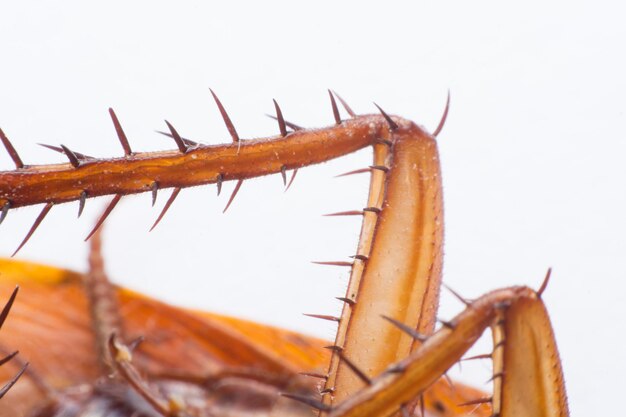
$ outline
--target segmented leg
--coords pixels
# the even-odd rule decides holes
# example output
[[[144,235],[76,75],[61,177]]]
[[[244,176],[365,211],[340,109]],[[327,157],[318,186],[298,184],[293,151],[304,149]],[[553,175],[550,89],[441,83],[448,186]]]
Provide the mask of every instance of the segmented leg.
[[[513,287],[492,292],[474,301],[447,326],[443,326],[407,358],[390,366],[367,386],[332,409],[327,417],[376,417],[389,415],[422,393],[463,356],[489,325],[494,329],[494,391],[492,398],[478,399],[469,403],[476,404],[487,401],[493,403],[493,416],[506,417],[565,417],[569,415],[560,361],[548,315],[544,305],[537,293],[526,287]]]

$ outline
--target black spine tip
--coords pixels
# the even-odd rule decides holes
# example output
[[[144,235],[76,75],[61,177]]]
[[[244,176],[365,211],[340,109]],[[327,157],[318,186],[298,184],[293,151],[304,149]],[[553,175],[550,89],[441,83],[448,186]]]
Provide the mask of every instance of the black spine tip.
[[[328,92],[331,102],[333,116],[337,125],[341,124],[341,120],[338,108],[333,94],[331,90],[329,88]]]
[[[188,148],[182,138],[178,133],[174,127],[166,120],[165,121],[166,125],[167,125],[176,144],[180,152],[184,154],[187,153]]]
[[[63,151],[67,157],[70,163],[74,168],[78,168],[80,166],[80,162],[78,158],[75,153],[65,146],[65,145],[61,144],[60,146]]]
[[[390,130],[394,131],[394,130],[398,129],[398,125],[393,120],[382,108],[375,103],[374,104],[378,109],[388,124]]]

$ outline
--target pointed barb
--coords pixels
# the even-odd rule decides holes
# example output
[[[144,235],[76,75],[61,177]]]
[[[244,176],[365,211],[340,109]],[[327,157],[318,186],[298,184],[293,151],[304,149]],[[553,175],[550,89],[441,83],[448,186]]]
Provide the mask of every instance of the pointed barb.
[[[442,130],[444,126],[447,119],[448,114],[450,105],[450,91],[448,90],[446,105],[444,111],[444,112],[438,125],[433,134],[434,137],[437,137]]]
[[[8,300],[3,308],[1,313],[0,314],[0,328],[1,328],[5,321],[10,311],[15,300],[19,290],[19,286],[16,286]]]
[[[356,301],[352,299],[345,297],[335,297],[336,299],[345,303],[351,306],[352,306],[356,305]]]
[[[353,210],[349,211],[345,211],[325,214],[323,216],[327,217],[340,216],[359,216],[363,215],[363,211],[357,210]]]
[[[371,385],[372,383],[371,379],[354,363],[350,360],[341,352],[337,352],[340,358],[345,365],[347,365],[350,370],[360,379],[367,385]]]
[[[382,165],[373,165],[369,167],[374,170],[379,170],[385,173],[388,173],[389,171],[389,167]]]
[[[152,226],[149,231],[152,231],[159,223],[170,207],[178,195],[180,193],[181,189],[180,187],[175,187],[157,219]]]
[[[13,146],[4,132],[0,128],[0,138],[9,155],[15,164],[16,168],[19,169],[24,167],[24,165],[16,150]]]
[[[285,189],[285,193],[290,188],[293,183],[298,171],[298,169],[297,168],[292,171],[292,174],[288,184],[287,185]]]
[[[305,129],[301,126],[291,122],[285,120],[284,122],[286,126],[294,131],[304,130]],[[267,114],[266,115],[266,116],[272,119],[277,120],[279,119],[276,116]]]
[[[330,412],[332,408],[328,405],[311,397],[297,394],[280,393],[281,396],[300,402],[320,411],[326,412]]]
[[[353,175],[364,173],[368,173],[371,172],[371,168],[369,167],[367,168],[363,168],[351,171],[341,174],[335,176],[335,178],[343,177]]]
[[[29,364],[27,361],[22,367],[18,373],[1,388],[0,389],[0,399],[4,397],[4,396],[12,387],[18,380],[23,374],[26,370]]]
[[[303,313],[303,315],[308,317],[320,319],[329,321],[338,322],[340,321],[340,318],[333,316],[327,315],[313,314],[309,314]]]
[[[371,212],[376,214],[380,214],[382,210],[383,209],[381,209],[377,207],[366,207],[362,210],[365,212]]]
[[[358,255],[354,255],[350,256],[351,258],[359,260],[363,262],[367,262],[369,259],[369,257],[365,255],[361,254],[356,254]]]
[[[277,122],[278,120],[279,128],[282,137],[285,137],[287,134],[287,127],[285,122],[283,116],[282,112],[277,102],[273,98],[274,107],[275,105],[276,117]]]
[[[185,138],[181,136],[182,141],[189,147],[191,147],[198,146],[198,142]],[[155,132],[165,136],[173,139],[173,135],[171,133],[158,130],[155,131]]]
[[[493,355],[491,354],[478,354],[480,355],[469,356],[471,357],[462,358],[461,361],[479,360],[486,359],[492,359]]]
[[[0,360],[0,366],[1,366],[7,363],[13,359],[19,352],[20,351],[15,351],[1,359]]]
[[[471,305],[471,302],[468,300],[464,298],[458,293],[447,285],[445,284],[442,285],[456,298],[461,302],[468,307],[472,306]]]
[[[552,271],[552,268],[548,268],[547,272],[543,281],[538,291],[536,292],[538,297],[541,298],[542,295],[546,289],[549,283]]]
[[[158,193],[158,189],[159,189],[157,181],[153,181],[150,187],[151,189],[151,204],[153,208],[155,204],[157,199]]]
[[[338,108],[334,97],[330,89],[329,88],[328,92],[331,102],[332,109],[334,118],[337,125],[341,124],[341,120]]]
[[[65,145],[61,144],[60,146],[64,153],[67,157],[70,163],[74,168],[78,168],[80,166],[80,162],[78,158],[75,153],[65,146]]]
[[[230,118],[224,108],[222,104],[211,88],[210,91],[215,101],[221,115],[232,138],[233,142],[239,142],[240,139],[234,126]]]
[[[88,241],[93,235],[97,231],[119,202],[122,197],[122,194],[116,194],[107,207],[99,219],[94,227],[85,239],[84,241]]]
[[[79,202],[78,214],[77,217],[80,218],[82,214],[86,203],[87,195],[86,191],[83,190],[80,195]]]
[[[456,323],[453,321],[448,321],[440,319],[437,319],[438,322],[442,324],[442,326],[447,328],[451,330],[454,330],[456,327]]]
[[[505,373],[503,372],[497,372],[499,373],[495,373],[484,383],[489,383],[498,378],[503,378]]]
[[[187,152],[188,148],[184,141],[183,142],[182,138],[171,124],[166,120],[165,121],[166,125],[167,125],[176,144],[180,152],[184,154]]]
[[[350,267],[354,266],[352,262],[338,261],[312,261],[312,263],[320,265],[335,266]]]
[[[357,117],[356,116],[355,112],[354,112],[344,99],[338,94],[334,91],[332,91],[332,92],[340,102],[341,104],[349,115],[353,118]]]
[[[243,179],[239,179],[241,180],[238,180],[225,207],[223,211],[224,214],[230,206],[238,192],[244,180]]]
[[[414,339],[424,343],[428,338],[424,335],[418,332],[414,329],[399,321],[388,316],[382,315],[381,317],[389,322],[405,333],[409,335]]]
[[[219,196],[221,192],[223,180],[223,176],[220,172],[217,177],[216,179],[217,191],[217,195]]]
[[[485,397],[487,398],[482,398],[473,400],[458,404],[458,406],[463,406],[478,405],[482,404],[491,403],[492,401],[492,397]]]
[[[64,154],[66,153],[62,147],[55,146],[47,144],[39,143],[38,144],[38,145],[56,152]],[[85,154],[74,151],[72,151],[73,153],[79,161],[82,160],[97,159],[93,157]]]
[[[281,165],[281,175],[283,182],[283,183],[286,188],[287,183],[286,172],[287,168],[284,164],[282,167]]]
[[[398,125],[393,120],[382,108],[375,103],[374,104],[378,109],[387,122],[390,130],[394,131],[394,130],[398,129]]]
[[[25,237],[21,243],[11,256],[13,258],[28,241],[41,223],[48,213],[54,204],[53,202],[47,202],[33,224]]]
[[[0,211],[0,225],[4,221],[11,207],[11,203],[10,201],[6,201],[3,205],[1,210]]]
[[[328,375],[326,374],[319,373],[315,372],[300,372],[299,375],[307,376],[309,377],[326,380],[328,379]]]
[[[326,349],[330,350],[334,352],[342,352],[343,350],[343,348],[339,346],[335,345],[330,345],[328,346],[324,346],[324,349]]]
[[[117,135],[122,146],[126,157],[132,155],[132,151],[129,142],[115,113],[113,109],[109,107],[109,113],[115,128]]]

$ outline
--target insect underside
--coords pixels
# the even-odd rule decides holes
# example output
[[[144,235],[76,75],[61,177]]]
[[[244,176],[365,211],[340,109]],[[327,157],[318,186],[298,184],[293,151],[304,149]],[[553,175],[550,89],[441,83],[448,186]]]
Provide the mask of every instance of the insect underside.
[[[91,238],[90,269],[86,275],[12,260],[0,260],[2,294],[12,294],[0,317],[0,347],[4,352],[0,374],[6,384],[0,391],[0,416],[305,416],[314,414],[331,417],[400,415],[405,416],[568,416],[568,410],[560,361],[548,315],[541,298],[547,279],[538,291],[522,286],[496,290],[472,301],[456,296],[467,306],[461,313],[435,330],[442,266],[443,224],[441,179],[436,139],[444,124],[448,108],[433,134],[405,119],[386,114],[358,115],[337,95],[329,91],[335,124],[323,129],[305,129],[286,121],[275,101],[279,137],[242,141],[220,101],[213,95],[233,142],[221,145],[202,145],[182,137],[168,121],[166,134],[175,141],[176,151],[134,153],[114,111],[109,111],[125,155],[119,158],[96,159],[63,147],[48,146],[68,156],[69,164],[26,166],[5,134],[0,129],[0,137],[17,168],[0,173],[0,223],[13,208],[43,204],[43,209],[13,255],[21,249],[54,205],[77,200],[80,214],[88,198],[112,195],[112,200],[87,238]],[[319,262],[326,265],[350,267],[350,279],[340,316],[312,315],[338,324],[335,341],[328,342],[236,319],[174,308],[109,284],[100,253],[99,228],[123,196],[150,191],[155,199],[158,191],[169,187],[173,191],[153,227],[157,225],[183,188],[215,182],[220,192],[223,181],[237,181],[227,208],[246,179],[278,173],[289,188],[298,169],[345,155],[368,146],[373,147],[373,165],[348,174],[369,173],[371,178],[366,208],[332,214],[363,217],[357,252],[351,262]],[[487,394],[447,379],[446,371],[461,359],[488,326],[493,334],[493,352],[476,358],[492,361],[493,394]],[[342,121],[335,99],[339,100],[350,117]]]

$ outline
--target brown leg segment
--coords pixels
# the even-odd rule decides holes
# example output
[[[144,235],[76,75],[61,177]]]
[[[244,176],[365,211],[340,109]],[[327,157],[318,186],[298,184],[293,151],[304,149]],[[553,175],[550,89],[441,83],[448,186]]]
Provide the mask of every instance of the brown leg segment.
[[[329,417],[383,417],[391,414],[403,404],[412,400],[422,393],[463,356],[489,325],[503,325],[503,342],[494,347],[503,351],[503,381],[500,392],[494,392],[493,398],[502,397],[501,408],[493,413],[500,417],[564,417],[569,415],[560,364],[548,316],[541,300],[533,290],[525,287],[513,287],[492,292],[476,300],[451,322],[451,327],[444,326],[406,359],[393,365],[373,380],[371,384],[337,406],[330,412]]]

